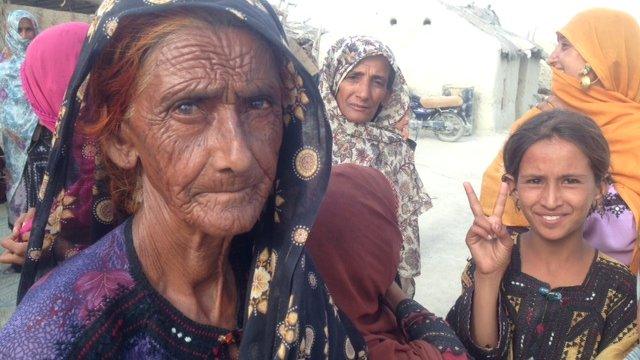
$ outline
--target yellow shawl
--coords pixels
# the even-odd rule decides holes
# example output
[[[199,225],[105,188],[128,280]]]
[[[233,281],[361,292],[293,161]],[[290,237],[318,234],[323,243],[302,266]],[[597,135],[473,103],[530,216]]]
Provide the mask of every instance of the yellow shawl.
[[[611,170],[616,189],[634,214],[636,226],[640,229],[640,27],[636,21],[626,13],[604,9],[593,9],[581,13],[574,17],[559,33],[565,36],[597,74],[600,86],[592,86],[586,91],[582,89],[578,80],[554,69],[552,84],[552,93],[574,109],[593,118],[599,125],[610,146],[611,154]],[[483,178],[481,194],[481,202],[486,215],[491,213],[496,200],[504,168],[501,151],[485,172]],[[515,209],[514,202],[510,198],[503,217],[504,224],[512,226],[528,226],[527,220]],[[515,122],[511,129],[511,133],[540,111],[534,108]]]

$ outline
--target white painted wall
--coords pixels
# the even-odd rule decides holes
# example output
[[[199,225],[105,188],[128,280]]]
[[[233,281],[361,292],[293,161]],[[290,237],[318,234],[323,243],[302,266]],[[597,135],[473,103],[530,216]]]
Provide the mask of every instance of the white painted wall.
[[[517,118],[516,110],[518,83],[518,76],[520,65],[518,58],[513,59],[501,58],[499,67],[496,78],[495,85],[494,97],[492,97],[494,114],[493,118],[494,126],[494,130],[504,130],[509,128],[511,123]]]
[[[521,55],[520,62],[519,87],[518,97],[516,107],[516,116],[519,117],[536,105],[538,101],[535,95],[538,91],[541,68],[539,59],[535,58],[528,58]]]
[[[501,65],[500,52],[500,44],[496,38],[478,29],[456,14],[434,0],[425,0],[419,3],[398,0],[397,5],[386,11],[378,10],[374,8],[350,8],[345,1],[346,8],[336,12],[334,18],[323,20],[323,26],[327,33],[322,36],[320,43],[321,62],[326,52],[335,41],[344,36],[359,34],[374,36],[389,45],[395,53],[400,67],[411,89],[419,95],[440,95],[443,85],[468,86],[474,87],[476,98],[474,109],[477,131],[486,132],[507,128],[509,123],[515,121],[515,101],[517,85],[518,65],[517,59],[513,61],[515,70],[504,75],[513,77],[515,84],[508,84],[514,96],[510,101],[511,111],[496,111],[496,104],[501,104],[501,99],[495,97],[502,93],[502,81],[498,88],[496,79],[500,77],[499,70]],[[422,25],[424,18],[431,19],[431,25]],[[398,21],[395,26],[390,25],[390,18],[394,18]],[[353,16],[358,16],[358,21],[353,20]]]

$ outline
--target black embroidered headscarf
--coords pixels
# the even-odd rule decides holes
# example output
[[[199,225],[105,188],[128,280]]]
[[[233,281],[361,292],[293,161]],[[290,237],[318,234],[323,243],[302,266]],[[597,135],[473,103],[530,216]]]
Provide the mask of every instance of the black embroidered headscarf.
[[[77,176],[80,165],[73,155],[74,135],[82,108],[85,86],[95,64],[118,29],[118,22],[124,18],[171,10],[213,11],[231,14],[264,39],[284,60],[282,76],[284,90],[283,117],[284,129],[274,194],[268,201],[260,223],[265,231],[255,231],[252,269],[248,287],[240,358],[280,359],[301,357],[366,358],[362,340],[334,305],[320,279],[312,278],[306,269],[314,266],[305,254],[304,246],[326,188],[331,166],[331,132],[325,117],[322,101],[313,79],[289,50],[283,28],[274,11],[266,1],[252,0],[105,0],[97,11],[63,104],[41,193],[41,202],[36,212],[19,291],[20,299],[33,283],[42,249],[45,232],[53,204],[60,212],[54,218],[64,225],[65,219],[73,217],[73,208],[67,208],[68,204],[84,199],[64,197],[70,183],[69,177]],[[93,242],[118,223],[118,218],[109,215],[113,207],[108,198],[94,195],[90,196],[92,215],[98,219],[89,233]],[[319,285],[324,296],[311,296]]]

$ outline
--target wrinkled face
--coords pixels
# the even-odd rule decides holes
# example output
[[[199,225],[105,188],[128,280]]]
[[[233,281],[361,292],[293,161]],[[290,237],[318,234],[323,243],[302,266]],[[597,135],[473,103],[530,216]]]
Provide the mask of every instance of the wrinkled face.
[[[519,177],[517,182],[515,195],[520,199],[519,204],[523,213],[536,233],[543,239],[554,241],[562,240],[575,236],[582,237],[583,225],[591,207],[601,196],[605,189],[604,184],[596,184],[589,160],[581,150],[572,143],[558,138],[554,138],[540,141],[531,146],[525,153],[521,161]]]
[[[27,18],[22,18],[19,22],[18,28],[18,32],[22,38],[28,40],[32,40],[35,36],[36,35],[34,26],[31,20]]]
[[[132,117],[123,123],[123,132],[132,144],[133,153],[141,162],[145,187],[149,183],[155,191],[142,190],[145,195],[160,197],[175,216],[207,234],[223,236],[235,235],[250,230],[257,220],[272,187],[276,174],[276,168],[283,129],[281,102],[282,88],[276,59],[267,44],[245,29],[223,27],[215,29],[196,25],[181,30],[159,44],[151,51],[138,78],[142,80],[141,90],[132,102]]]
[[[387,98],[390,92],[387,87],[390,71],[390,64],[384,56],[378,55],[365,58],[352,68],[339,85],[336,98],[339,109],[348,121],[358,124],[369,122],[374,118],[378,109]]]
[[[549,57],[548,60],[549,65],[557,69],[562,71],[568,75],[574,77],[579,78],[586,64],[584,59],[575,48],[565,37],[558,33],[557,37],[558,43],[554,50]]]

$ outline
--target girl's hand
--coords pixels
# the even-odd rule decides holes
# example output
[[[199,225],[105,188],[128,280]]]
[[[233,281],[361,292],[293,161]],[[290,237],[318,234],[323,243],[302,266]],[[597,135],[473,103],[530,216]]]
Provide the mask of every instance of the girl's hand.
[[[511,251],[514,244],[512,239],[502,222],[502,217],[507,199],[508,187],[507,183],[502,183],[495,207],[491,216],[485,216],[480,203],[470,183],[465,182],[464,186],[468,199],[471,210],[474,216],[474,221],[467,234],[466,238],[466,242],[476,265],[476,275],[491,277],[495,276],[501,278],[510,263],[511,257]]]

